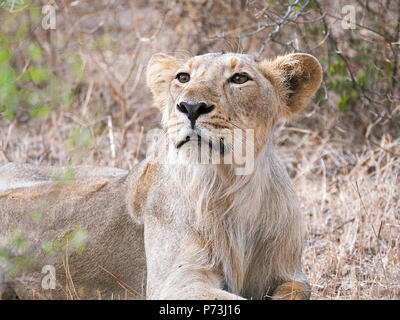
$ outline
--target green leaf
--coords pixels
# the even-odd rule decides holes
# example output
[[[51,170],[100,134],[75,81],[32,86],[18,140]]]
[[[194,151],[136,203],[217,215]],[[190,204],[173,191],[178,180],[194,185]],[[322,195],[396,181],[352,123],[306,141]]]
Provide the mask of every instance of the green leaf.
[[[2,48],[4,49],[0,49],[0,65],[9,61],[10,57],[10,51],[6,48]]]
[[[14,108],[9,106],[7,106],[4,112],[4,116],[7,120],[12,121],[15,115]]]
[[[310,1],[307,7],[309,9],[317,9],[317,5],[316,5],[315,1]]]
[[[82,252],[84,251],[88,237],[88,234],[86,230],[82,227],[77,227],[70,236],[68,240],[72,248],[73,249],[81,253]]]
[[[59,248],[59,244],[57,240],[55,239],[54,239],[50,241],[47,241],[41,245],[42,249],[46,255],[50,255],[51,254],[56,250]]]
[[[4,64],[0,64],[0,112],[4,112],[4,116],[11,121],[14,116],[14,110],[18,102],[18,94],[17,89],[15,83],[15,73],[14,69],[10,67],[7,63],[2,63]]]
[[[0,263],[4,264],[8,264],[10,263],[10,259],[8,254],[2,249],[1,251],[0,249]]]
[[[47,71],[45,69],[37,67],[31,67],[28,71],[30,78],[35,84],[39,84],[42,83],[48,79],[49,75]]]
[[[365,75],[365,73],[362,73],[359,78],[358,81],[359,84],[361,88],[365,88],[366,84]]]
[[[51,111],[51,109],[47,106],[43,106],[39,108],[32,108],[30,111],[31,116],[34,118],[47,118]]]
[[[32,60],[36,62],[37,61],[41,60],[43,55],[42,53],[42,49],[41,48],[38,44],[34,43],[29,46],[29,56]]]
[[[345,93],[342,97],[341,101],[340,101],[338,106],[340,111],[344,111],[345,110],[350,99],[350,96],[346,94]]]
[[[345,71],[346,67],[344,62],[343,61],[339,61],[338,64],[338,68],[337,68],[339,75],[343,76],[344,74],[345,76]]]

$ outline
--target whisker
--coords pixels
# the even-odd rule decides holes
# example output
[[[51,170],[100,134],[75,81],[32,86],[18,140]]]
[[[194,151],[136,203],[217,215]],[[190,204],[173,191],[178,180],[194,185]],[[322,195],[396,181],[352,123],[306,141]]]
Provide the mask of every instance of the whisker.
[[[237,128],[242,130],[242,128],[241,128],[237,125],[230,121],[226,119],[225,120],[226,122]]]
[[[163,132],[166,132],[164,133],[168,135],[169,134],[173,134],[178,132],[179,130],[180,132],[180,128],[168,128],[170,129],[166,129],[168,130]]]
[[[229,127],[224,125],[212,123],[213,122],[209,122],[203,121],[205,122],[198,123],[202,125],[207,125],[213,127],[211,128],[224,129],[232,129]]]

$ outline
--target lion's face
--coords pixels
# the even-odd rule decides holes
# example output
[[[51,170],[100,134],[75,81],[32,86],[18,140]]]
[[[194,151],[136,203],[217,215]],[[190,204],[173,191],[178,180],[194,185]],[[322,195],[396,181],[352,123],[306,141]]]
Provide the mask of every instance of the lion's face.
[[[254,130],[254,138],[252,142],[256,155],[266,143],[277,120],[283,116],[288,116],[300,109],[318,88],[321,80],[321,67],[316,59],[307,54],[296,54],[280,57],[273,61],[256,62],[251,55],[231,53],[211,53],[191,58],[186,61],[180,61],[168,55],[158,54],[152,57],[147,70],[148,83],[155,97],[156,103],[162,111],[163,125],[170,140],[177,149],[197,148],[202,145],[222,153],[228,153],[234,148],[235,130],[243,131],[242,137],[246,136],[246,129]]]
[[[175,76],[170,82],[168,108],[164,111],[165,117],[165,125],[168,130],[168,134],[178,148],[198,146],[198,136],[207,144],[226,152],[232,149],[232,139],[228,136],[233,135],[234,129],[257,129],[265,132],[266,126],[275,122],[278,112],[276,95],[269,80],[262,75],[252,57],[248,55],[227,53],[227,54],[213,53],[195,57],[183,63],[175,72]]]

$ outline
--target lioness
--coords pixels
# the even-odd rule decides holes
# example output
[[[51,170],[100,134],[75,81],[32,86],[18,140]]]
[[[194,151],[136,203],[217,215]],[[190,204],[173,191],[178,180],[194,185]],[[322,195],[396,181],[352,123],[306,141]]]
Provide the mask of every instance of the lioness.
[[[77,204],[75,208],[83,218],[73,221],[73,212],[60,228],[64,230],[80,223],[87,227],[116,220],[114,242],[110,232],[107,242],[90,246],[92,250],[81,262],[75,257],[75,268],[81,269],[73,277],[75,286],[84,285],[90,279],[92,287],[105,288],[100,277],[97,284],[92,276],[83,276],[94,272],[100,256],[105,264],[114,249],[125,254],[133,247],[136,257],[135,262],[121,258],[116,274],[123,273],[123,283],[135,288],[139,286],[138,273],[142,274],[140,255],[144,255],[138,236],[132,242],[131,232],[140,235],[140,226],[144,225],[144,242],[147,270],[146,297],[150,299],[240,299],[244,298],[307,299],[310,295],[310,287],[301,268],[303,233],[302,221],[294,188],[283,165],[275,153],[271,137],[274,128],[279,119],[292,116],[303,108],[319,87],[322,77],[321,65],[309,54],[291,54],[258,62],[250,55],[231,53],[210,53],[183,61],[165,54],[154,55],[148,64],[147,81],[162,115],[162,127],[165,135],[156,141],[149,156],[136,167],[119,187],[121,193],[126,193],[127,210],[135,222],[130,224],[125,221],[124,211],[107,218],[114,202],[120,203],[120,198],[109,197],[107,209],[97,206],[95,212],[87,206],[87,220]],[[2,209],[0,213],[0,236],[19,226],[19,220],[13,218],[13,210]],[[13,201],[13,190],[0,193],[0,205],[4,206]],[[235,158],[238,154],[245,155],[247,169],[241,172]],[[16,189],[30,198],[32,187]],[[57,220],[54,216],[47,230],[58,229]],[[237,137],[231,131],[249,132]],[[97,232],[92,227],[88,243]],[[18,206],[26,206],[21,195]],[[60,210],[57,214],[61,220],[64,213]],[[63,187],[64,197],[76,188],[65,192]],[[88,200],[81,196],[82,206]],[[85,259],[91,260],[92,264],[86,264]]]
[[[0,167],[0,298],[7,299],[17,298],[24,299],[110,299],[143,298],[146,273],[143,238],[143,226],[134,223],[128,214],[125,199],[126,192],[125,183],[129,171],[112,168],[87,166],[73,167],[39,167],[31,165],[10,163]],[[50,283],[54,280],[55,287]]]

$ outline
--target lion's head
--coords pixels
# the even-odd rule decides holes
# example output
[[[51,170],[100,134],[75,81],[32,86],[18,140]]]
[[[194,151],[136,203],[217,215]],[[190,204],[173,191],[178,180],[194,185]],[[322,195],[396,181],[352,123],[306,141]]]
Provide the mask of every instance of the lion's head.
[[[256,156],[267,142],[274,126],[280,118],[291,116],[303,108],[308,100],[319,88],[322,77],[322,70],[320,64],[313,56],[306,54],[290,54],[271,60],[256,61],[252,55],[232,53],[212,53],[193,57],[184,62],[166,54],[155,54],[148,63],[147,76],[148,84],[155,98],[155,102],[162,112],[162,126],[168,134],[168,138],[177,150],[191,150],[202,144],[221,153],[228,153],[234,148],[230,132],[236,129],[244,130],[249,129],[254,130],[253,148]]]

